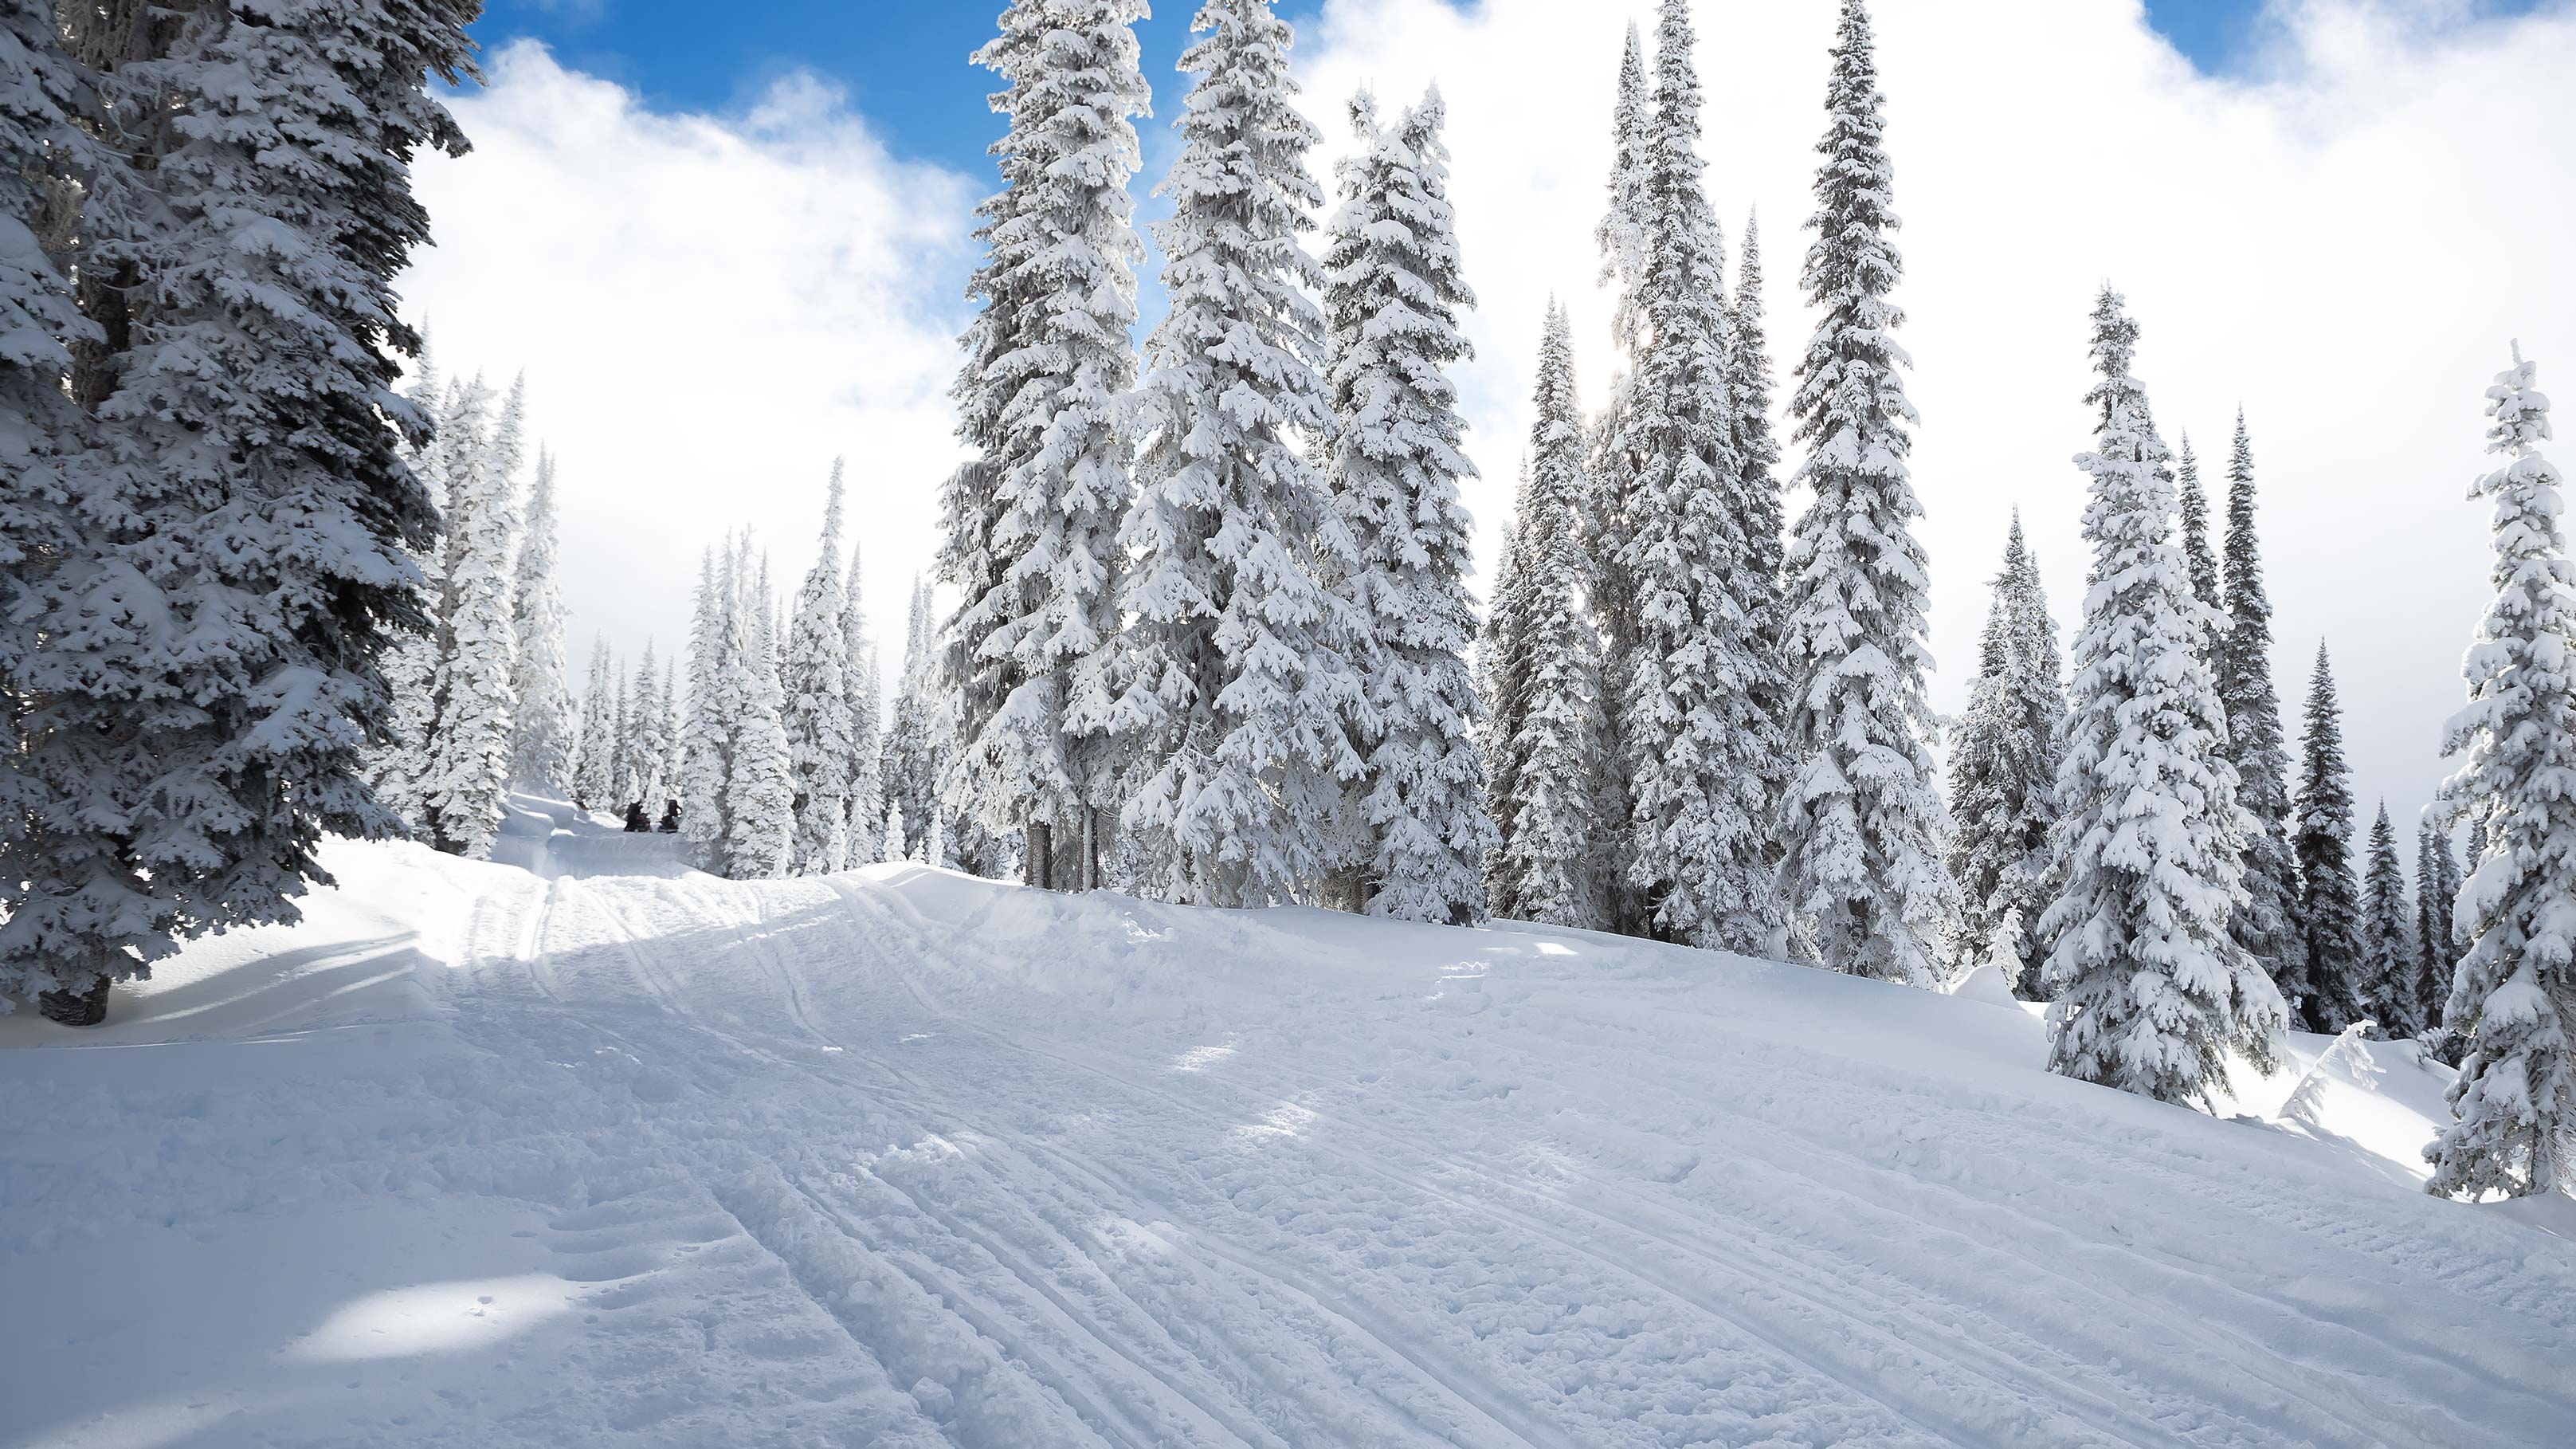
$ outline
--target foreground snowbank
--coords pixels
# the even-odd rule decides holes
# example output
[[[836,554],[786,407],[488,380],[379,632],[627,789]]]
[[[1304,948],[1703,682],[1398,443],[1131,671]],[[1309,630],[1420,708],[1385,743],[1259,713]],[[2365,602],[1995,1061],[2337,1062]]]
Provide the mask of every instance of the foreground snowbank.
[[[2384,1042],[2334,1053],[2312,1077],[2243,1083],[2236,1120],[2216,1120],[2049,1078],[2029,1011],[1572,932],[1408,928],[1313,912],[1213,913],[1037,894],[912,867],[745,886],[680,871],[668,848],[529,801],[497,866],[450,861],[413,847],[342,847],[304,925],[192,948],[94,1036],[0,1017],[0,1379],[0,1441],[57,1444],[1674,1445],[1704,1443],[2566,1443],[2576,1439],[2576,1258],[2567,1201],[2504,1212],[2425,1199],[2415,1155],[2440,1107],[2441,1071]]]

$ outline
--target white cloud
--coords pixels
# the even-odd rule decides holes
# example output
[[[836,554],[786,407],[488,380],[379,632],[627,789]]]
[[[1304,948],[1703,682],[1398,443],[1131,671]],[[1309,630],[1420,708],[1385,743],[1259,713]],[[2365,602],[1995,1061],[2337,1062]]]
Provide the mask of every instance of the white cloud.
[[[2438,730],[2459,697],[2458,659],[2486,598],[2486,513],[2462,500],[2483,459],[2482,391],[2517,335],[2550,375],[2576,378],[2576,304],[2562,257],[2576,219],[2576,10],[2515,21],[2475,21],[2466,0],[2316,1],[2276,7],[2255,82],[2202,77],[2148,28],[2137,0],[1885,0],[1874,7],[1896,178],[1919,431],[1915,467],[1935,576],[1936,705],[1960,705],[2011,507],[2021,506],[2066,625],[2082,592],[2081,477],[2068,460],[2087,442],[2086,310],[2104,278],[2122,287],[2145,328],[2140,367],[2168,436],[2187,428],[2215,478],[2240,399],[2254,431],[2282,686],[2294,733],[2316,639],[2333,642],[2365,813],[2380,792],[2403,821],[2439,780]],[[1599,398],[1610,354],[1591,234],[1606,179],[1612,85],[1628,13],[1652,36],[1653,5],[1576,5],[1554,0],[1334,0],[1299,49],[1308,113],[1326,119],[1363,82],[1394,103],[1436,78],[1448,102],[1466,270],[1483,303],[1470,331],[1480,353],[1463,385],[1484,482],[1471,494],[1489,551],[1525,439],[1531,360],[1548,291],[1574,304],[1587,389]],[[1794,360],[1813,321],[1796,289],[1834,5],[1698,3],[1710,188],[1736,245],[1748,207],[1763,215],[1775,359]]]
[[[2576,9],[2513,21],[2477,20],[2472,0],[2282,0],[2248,81],[2201,77],[2148,29],[2138,0],[1883,0],[1876,8],[1897,178],[1920,431],[1915,465],[1935,572],[1936,704],[1958,705],[2010,507],[2022,506],[2066,624],[2079,604],[2085,315],[2100,280],[2121,285],[2147,330],[2140,364],[2168,432],[2189,429],[2214,475],[2240,399],[2255,431],[2284,690],[2293,728],[2316,638],[2333,640],[2362,791],[2409,813],[2439,779],[2435,735],[2459,694],[2457,660],[2485,596],[2485,516],[2461,498],[2483,463],[2480,393],[2517,335],[2551,375],[2576,375],[2576,305],[2559,258],[2576,226]],[[647,631],[675,641],[698,548],[728,527],[753,524],[776,550],[783,588],[807,563],[828,458],[851,457],[879,640],[898,640],[903,584],[928,562],[934,485],[954,456],[947,411],[973,198],[986,182],[894,161],[833,93],[793,80],[748,117],[659,116],[619,89],[517,46],[500,54],[490,91],[458,101],[478,154],[421,167],[440,242],[405,285],[450,366],[528,367],[537,415],[565,468],[567,582],[580,656],[596,623],[631,651]],[[1484,480],[1470,492],[1490,549],[1523,444],[1530,358],[1549,291],[1575,306],[1588,388],[1606,382],[1607,317],[1590,236],[1606,180],[1610,92],[1626,13],[1651,26],[1652,8],[1541,0],[1332,0],[1297,52],[1308,111],[1340,150],[1340,101],[1363,81],[1397,104],[1436,78],[1447,96],[1478,356],[1462,382]],[[1749,206],[1764,216],[1776,358],[1794,358],[1810,324],[1795,288],[1833,6],[1700,3],[1710,185],[1735,243]],[[1178,102],[1167,87],[1148,135],[1165,130]]]
[[[402,281],[408,315],[428,322],[443,371],[527,372],[535,433],[556,450],[563,493],[564,582],[577,672],[598,628],[630,659],[652,635],[666,660],[682,641],[701,547],[746,526],[772,551],[775,583],[790,597],[814,555],[830,461],[847,456],[854,527],[867,548],[870,619],[880,645],[899,652],[909,578],[929,560],[935,483],[957,456],[945,392],[953,372],[972,200],[963,177],[894,159],[838,94],[803,76],[780,82],[747,115],[657,115],[620,86],[561,68],[540,46],[522,41],[497,54],[487,87],[453,102],[476,150],[462,161],[424,160],[417,178],[438,242]]]

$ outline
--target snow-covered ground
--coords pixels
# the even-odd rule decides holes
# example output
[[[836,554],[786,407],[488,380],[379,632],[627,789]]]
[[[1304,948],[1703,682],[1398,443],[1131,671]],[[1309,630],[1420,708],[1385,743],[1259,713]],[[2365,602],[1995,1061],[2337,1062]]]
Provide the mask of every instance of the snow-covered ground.
[[[736,885],[678,869],[667,838],[629,838],[539,806],[513,820],[501,864],[463,864],[414,847],[342,846],[304,925],[205,942],[120,999],[107,1029],[78,1035],[17,1013],[0,1036],[0,1441],[31,1444],[1169,1446],[2016,1444],[2576,1444],[2576,1202],[2472,1208],[2424,1198],[2416,1159],[2443,1085],[2403,1044],[2345,1048],[2293,1102],[2291,1077],[2247,1084],[2228,1122],[2045,1076],[2040,1027],[2025,1009],[1570,932],[1407,928],[1306,911],[1223,914],[1035,893],[907,866],[830,879]]]

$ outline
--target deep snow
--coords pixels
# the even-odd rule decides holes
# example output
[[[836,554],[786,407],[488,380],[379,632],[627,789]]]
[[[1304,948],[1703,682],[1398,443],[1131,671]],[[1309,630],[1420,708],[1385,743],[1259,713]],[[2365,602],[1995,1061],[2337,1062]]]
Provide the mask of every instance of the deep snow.
[[[1403,927],[1308,911],[1216,913],[1040,894],[906,865],[823,879],[736,885],[677,868],[668,837],[628,837],[524,801],[496,865],[465,864],[410,846],[339,846],[306,924],[203,942],[120,999],[108,1028],[78,1035],[18,1012],[0,1027],[0,1442],[75,1445],[391,1444],[1054,1445],[2312,1444],[2576,1444],[2576,1202],[2470,1207],[2424,1198],[2418,1161],[2443,1084],[2403,1043],[2344,1047],[2293,1101],[2294,1078],[2244,1083],[2237,1121],[2218,1120],[2046,1076],[2041,1028],[2025,1008],[1564,931]]]

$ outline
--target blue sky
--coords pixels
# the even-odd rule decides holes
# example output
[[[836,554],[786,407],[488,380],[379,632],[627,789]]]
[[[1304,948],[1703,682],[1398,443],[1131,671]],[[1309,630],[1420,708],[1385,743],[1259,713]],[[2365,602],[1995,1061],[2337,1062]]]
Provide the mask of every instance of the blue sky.
[[[719,6],[706,0],[491,0],[477,32],[487,49],[524,35],[543,39],[567,65],[628,84],[659,109],[726,109],[753,96],[778,75],[801,65],[840,83],[898,153],[979,175],[997,125],[983,104],[984,76],[965,59],[991,33],[1001,0],[772,0]],[[2261,0],[2149,0],[2153,21],[2204,70],[2223,71],[2235,62],[2249,40]],[[1157,123],[1170,121],[1181,82],[1174,70],[1197,0],[1160,0],[1141,32],[1145,73],[1157,88]],[[1308,0],[1291,0],[1282,11],[1297,21],[1321,8]],[[2502,0],[2492,8],[2528,9],[2532,0]]]

